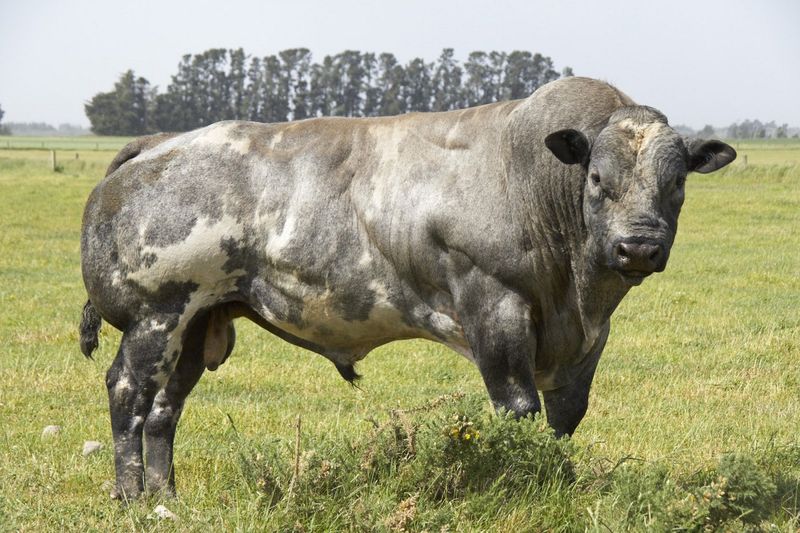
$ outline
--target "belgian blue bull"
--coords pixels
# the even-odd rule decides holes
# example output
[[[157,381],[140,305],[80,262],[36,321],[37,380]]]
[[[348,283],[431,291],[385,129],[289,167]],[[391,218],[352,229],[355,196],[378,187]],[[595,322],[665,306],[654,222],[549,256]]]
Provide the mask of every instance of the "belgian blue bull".
[[[188,133],[140,138],[121,151],[89,198],[84,214],[81,244],[83,278],[88,294],[81,327],[81,346],[87,356],[96,346],[101,317],[124,334],[107,376],[116,473],[115,497],[135,498],[145,490],[174,493],[173,440],[184,401],[206,368],[213,370],[229,356],[234,345],[234,318],[246,317],[282,339],[327,357],[347,381],[358,378],[353,365],[376,347],[397,339],[422,338],[442,343],[476,363],[494,405],[521,416],[541,411],[541,391],[548,421],[558,434],[571,434],[585,414],[591,382],[608,335],[610,316],[631,287],[665,268],[676,231],[687,172],[712,172],[735,159],[735,150],[720,141],[687,141],[673,130],[662,113],[638,104],[608,83],[575,77],[549,83],[527,98],[449,112],[366,119],[320,118],[281,124],[222,122]]]

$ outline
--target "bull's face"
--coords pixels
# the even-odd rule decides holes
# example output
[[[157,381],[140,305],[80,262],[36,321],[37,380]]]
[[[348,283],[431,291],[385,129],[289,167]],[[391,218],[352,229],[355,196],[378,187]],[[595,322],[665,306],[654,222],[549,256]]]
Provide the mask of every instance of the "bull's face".
[[[582,164],[585,171],[583,199],[583,214],[589,237],[588,250],[592,262],[598,267],[614,270],[628,285],[639,285],[650,273],[664,271],[676,232],[678,216],[684,199],[684,184],[689,171],[709,173],[735,160],[736,153],[730,146],[718,141],[696,141],[687,144],[667,123],[666,118],[656,110],[641,105],[619,109],[591,143],[584,133],[574,130],[562,130],[549,135],[545,141],[549,149],[565,164]]]

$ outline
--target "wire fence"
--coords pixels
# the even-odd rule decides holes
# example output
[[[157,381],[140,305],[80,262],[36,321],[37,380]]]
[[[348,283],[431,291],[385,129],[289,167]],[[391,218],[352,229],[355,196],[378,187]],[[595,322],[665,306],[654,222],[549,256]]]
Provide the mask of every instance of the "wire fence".
[[[44,137],[0,136],[0,150],[64,150],[87,151],[118,151],[133,139],[129,137]]]

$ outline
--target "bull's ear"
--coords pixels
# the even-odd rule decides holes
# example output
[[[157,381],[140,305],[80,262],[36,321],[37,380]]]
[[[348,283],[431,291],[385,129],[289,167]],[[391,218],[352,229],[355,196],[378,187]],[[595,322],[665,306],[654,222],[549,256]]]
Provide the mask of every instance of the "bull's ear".
[[[563,129],[550,134],[545,139],[545,143],[548,149],[562,162],[566,164],[588,164],[590,149],[589,142],[586,136],[580,131],[573,129]]]
[[[733,161],[737,155],[735,150],[727,144],[717,140],[705,140],[697,139],[687,143],[687,147],[689,155],[688,170],[700,173],[709,173],[719,169]]]

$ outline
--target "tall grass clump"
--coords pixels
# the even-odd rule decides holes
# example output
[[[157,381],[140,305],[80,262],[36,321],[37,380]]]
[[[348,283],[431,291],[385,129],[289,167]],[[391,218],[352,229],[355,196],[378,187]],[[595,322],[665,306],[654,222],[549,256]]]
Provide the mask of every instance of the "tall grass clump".
[[[315,523],[333,527],[364,529],[376,523],[397,531],[411,526],[441,527],[452,522],[456,514],[479,514],[487,496],[500,503],[504,498],[545,499],[556,493],[569,490],[576,478],[572,458],[575,450],[568,439],[558,440],[540,417],[517,420],[509,413],[494,414],[482,396],[466,397],[460,394],[438,398],[420,407],[404,410],[398,409],[370,419],[372,429],[360,438],[351,441],[341,434],[297,448],[285,441],[270,441],[261,446],[242,449],[239,461],[243,478],[252,491],[259,494],[262,510],[286,525]]]
[[[773,521],[798,524],[797,477],[783,476],[768,466],[775,456],[752,457],[741,453],[723,454],[715,465],[686,476],[676,476],[665,463],[650,463],[628,464],[616,469],[605,478],[605,503],[610,507],[601,514],[617,528],[628,530],[683,531],[691,532],[712,531],[761,531],[775,529]]]

